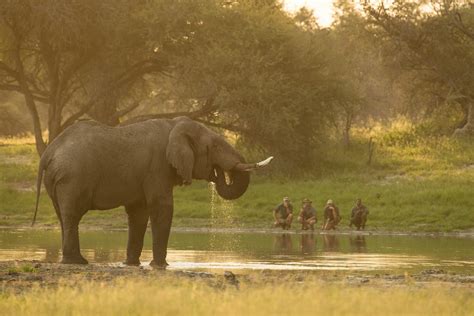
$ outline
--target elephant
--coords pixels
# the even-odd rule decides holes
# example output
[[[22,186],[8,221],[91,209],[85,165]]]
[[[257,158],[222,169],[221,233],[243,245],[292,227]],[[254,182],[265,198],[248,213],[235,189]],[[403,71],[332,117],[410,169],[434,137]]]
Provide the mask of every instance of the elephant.
[[[167,267],[167,248],[173,214],[173,188],[177,185],[190,185],[193,179],[198,179],[215,182],[218,194],[225,199],[237,199],[246,192],[250,181],[250,171],[269,163],[273,157],[256,164],[250,164],[220,135],[188,117],[180,117],[172,119],[154,119],[116,127],[112,127],[90,120],[79,121],[69,127],[50,143],[41,157],[38,170],[36,207],[33,222],[35,222],[43,177],[46,190],[51,200],[61,225],[62,241],[62,264],[88,264],[87,260],[82,256],[80,250],[78,226],[83,215],[90,210],[104,210],[124,206],[128,219],[128,238],[126,259],[124,263],[128,265],[140,265],[140,256],[142,251],[145,232],[150,220],[152,233],[153,259],[150,264],[157,267]]]

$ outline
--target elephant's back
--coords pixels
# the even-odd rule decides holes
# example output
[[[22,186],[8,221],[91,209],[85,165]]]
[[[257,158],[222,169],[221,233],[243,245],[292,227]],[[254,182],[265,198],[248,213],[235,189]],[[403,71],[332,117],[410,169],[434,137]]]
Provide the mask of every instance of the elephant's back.
[[[132,162],[141,163],[152,155],[150,151],[155,150],[159,151],[159,147],[166,146],[168,140],[168,136],[172,126],[171,120],[151,120],[132,124],[124,126],[112,127],[90,120],[78,122],[69,127],[54,140],[47,148],[43,156],[48,160],[54,160],[58,164],[67,164],[69,168],[76,163],[80,168],[84,168],[84,164],[89,163],[95,166],[100,165],[105,168],[110,166],[125,167]]]
[[[129,180],[136,174],[144,172],[145,167],[152,154],[151,151],[152,133],[138,126],[116,127],[110,127],[94,121],[80,121],[68,128],[52,142],[45,152],[45,156],[47,169],[62,177],[94,180],[105,179],[111,179],[118,176],[123,176]],[[119,170],[123,170],[122,174],[118,174]]]
[[[151,139],[156,132],[151,124],[136,124],[125,126],[113,127],[91,120],[80,121],[70,126],[53,141],[49,147],[56,154],[67,155],[71,155],[75,157],[81,157],[86,153],[91,155],[95,158],[101,158],[101,155],[107,155],[135,150],[140,145],[144,146],[147,142],[152,141]]]
[[[88,159],[99,159],[107,147],[105,143],[109,143],[114,137],[115,132],[113,127],[110,127],[94,121],[80,121],[65,129],[47,148],[45,154],[49,155],[51,159],[58,163],[64,161],[68,161],[70,166],[75,162],[83,162]]]

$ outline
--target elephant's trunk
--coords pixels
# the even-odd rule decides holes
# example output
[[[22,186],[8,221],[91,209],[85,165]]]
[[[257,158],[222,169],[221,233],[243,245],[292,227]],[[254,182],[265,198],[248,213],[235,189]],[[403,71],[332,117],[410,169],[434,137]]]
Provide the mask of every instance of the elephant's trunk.
[[[243,195],[246,191],[248,187],[250,180],[250,173],[247,171],[242,171],[235,168],[228,172],[228,179],[226,179],[226,176],[221,168],[217,166],[215,166],[213,174],[211,176],[211,181],[215,182],[217,191],[219,195],[223,198],[227,200],[231,200],[236,199]]]

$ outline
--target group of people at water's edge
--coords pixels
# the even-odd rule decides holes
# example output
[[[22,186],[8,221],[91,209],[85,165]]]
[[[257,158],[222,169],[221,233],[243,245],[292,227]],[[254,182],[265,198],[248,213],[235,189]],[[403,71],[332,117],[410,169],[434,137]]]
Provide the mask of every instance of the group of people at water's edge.
[[[283,202],[276,207],[273,211],[274,221],[274,227],[280,227],[285,230],[290,229],[293,219],[293,205],[288,197],[284,197]],[[301,230],[314,230],[314,225],[318,222],[316,211],[312,205],[312,201],[307,198],[302,200],[302,205],[298,217],[298,221],[301,225]],[[321,229],[326,230],[335,230],[338,224],[341,222],[342,218],[340,215],[339,209],[332,200],[328,200],[323,212],[324,220]],[[351,212],[351,216],[349,226],[354,225],[358,230],[363,229],[364,231],[369,211],[367,207],[361,203],[363,201],[359,198],[356,203]]]

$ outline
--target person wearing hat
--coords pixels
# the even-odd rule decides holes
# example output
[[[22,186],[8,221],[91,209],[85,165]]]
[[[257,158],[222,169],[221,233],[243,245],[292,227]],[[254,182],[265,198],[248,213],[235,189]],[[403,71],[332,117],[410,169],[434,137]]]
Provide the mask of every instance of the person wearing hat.
[[[299,214],[298,220],[302,225],[302,230],[307,230],[309,229],[314,230],[314,225],[317,221],[316,215],[316,211],[312,206],[312,201],[307,198],[303,199],[303,204]]]
[[[352,224],[356,226],[357,230],[363,229],[364,231],[367,218],[367,216],[369,212],[366,206],[362,204],[362,202],[360,198],[356,199],[356,204],[351,213],[351,219],[349,227],[352,227]]]
[[[322,229],[324,230],[328,230],[335,229],[337,225],[341,220],[341,215],[340,217],[339,209],[334,203],[331,199],[329,201],[328,199],[326,206],[324,210],[324,217],[325,221],[324,221]]]
[[[282,229],[289,229],[291,226],[293,215],[292,216],[293,211],[293,207],[288,197],[284,197],[283,202],[276,207],[273,211],[274,220],[274,227],[282,227]]]

